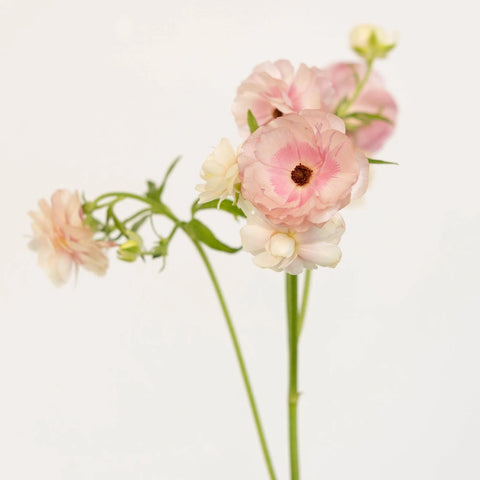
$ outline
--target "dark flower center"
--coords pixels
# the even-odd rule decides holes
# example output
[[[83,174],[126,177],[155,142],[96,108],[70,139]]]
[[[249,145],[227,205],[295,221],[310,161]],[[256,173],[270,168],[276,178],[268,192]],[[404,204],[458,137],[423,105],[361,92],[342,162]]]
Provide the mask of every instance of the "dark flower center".
[[[282,116],[284,114],[277,108],[273,111],[272,115],[274,119]]]
[[[313,172],[310,168],[300,163],[291,171],[291,178],[297,185],[302,186],[308,183],[310,179]]]

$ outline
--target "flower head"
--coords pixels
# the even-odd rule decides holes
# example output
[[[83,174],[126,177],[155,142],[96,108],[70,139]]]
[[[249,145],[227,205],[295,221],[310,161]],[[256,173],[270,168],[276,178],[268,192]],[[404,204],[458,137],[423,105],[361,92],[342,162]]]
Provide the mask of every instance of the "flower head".
[[[250,133],[248,128],[247,117],[248,110],[251,110],[259,125],[263,125],[282,115],[294,112],[299,112],[304,109],[325,109],[331,105],[333,92],[329,81],[321,70],[315,67],[308,67],[302,63],[296,72],[290,62],[286,60],[279,60],[273,63],[268,61],[257,66],[249,77],[239,86],[233,105],[233,113],[238,126],[242,134],[246,137]]]
[[[63,284],[69,279],[73,267],[81,266],[99,275],[105,274],[108,264],[108,260],[102,249],[114,245],[110,242],[101,242],[93,240],[93,233],[91,229],[83,224],[83,214],[80,199],[78,193],[65,190],[57,190],[51,197],[51,205],[44,198],[38,202],[39,212],[28,212],[33,220],[32,225],[34,236],[29,245],[33,250],[38,252],[38,261],[40,266],[45,269],[50,278],[57,287]]]
[[[335,115],[315,110],[306,110],[298,114],[289,114],[277,119],[255,131],[245,142],[240,150],[238,160],[242,194],[245,199],[253,204],[272,224],[299,232],[305,232],[315,225],[325,223],[350,202],[351,198],[360,196],[365,192],[368,181],[368,161],[362,153],[356,150],[350,138],[346,135],[343,121]]]
[[[396,43],[396,36],[393,34],[387,33],[383,28],[372,25],[359,25],[352,30],[350,36],[350,43],[353,50],[368,61],[370,61],[376,58],[382,58],[386,57],[387,53],[395,47]]]
[[[220,201],[224,200],[227,196],[232,195],[237,191],[237,184],[239,183],[238,172],[237,156],[231,144],[227,139],[223,138],[213,152],[207,158],[202,166],[201,173],[201,178],[207,183],[196,186],[196,190],[200,192],[199,199],[200,204],[219,199]]]
[[[299,274],[305,269],[315,269],[319,266],[335,267],[341,259],[341,251],[338,244],[345,229],[344,221],[340,215],[336,215],[320,227],[313,226],[305,232],[297,232],[274,225],[262,214],[248,202],[244,201],[240,203],[247,217],[247,224],[240,230],[243,249],[254,255],[253,263],[262,268],[268,268],[278,271],[285,271],[293,275]]]
[[[353,118],[348,119],[352,132],[353,139],[357,147],[368,153],[373,153],[380,149],[383,144],[393,131],[397,113],[397,104],[385,87],[382,80],[378,74],[372,72],[366,84],[360,94],[350,106],[346,113],[364,112],[370,114],[380,115],[389,121],[375,120],[363,124]],[[329,67],[325,72],[332,83],[335,92],[334,101],[336,106],[346,97],[351,97],[356,89],[358,78],[365,76],[366,68],[364,64],[338,63]]]

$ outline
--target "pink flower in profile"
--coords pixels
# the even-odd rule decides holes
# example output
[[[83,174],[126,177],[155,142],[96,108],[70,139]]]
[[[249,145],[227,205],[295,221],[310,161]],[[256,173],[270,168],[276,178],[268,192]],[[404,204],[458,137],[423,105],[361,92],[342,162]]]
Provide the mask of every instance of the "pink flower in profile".
[[[33,220],[32,225],[34,237],[28,246],[39,253],[38,261],[40,266],[45,269],[52,282],[57,286],[64,284],[69,278],[73,267],[81,266],[99,275],[105,274],[108,264],[108,260],[102,249],[108,247],[113,246],[113,242],[101,242],[93,240],[93,233],[89,227],[83,224],[83,214],[80,199],[77,192],[72,193],[66,190],[57,190],[51,197],[51,206],[44,198],[38,202],[39,212],[28,212]]]
[[[316,110],[306,110],[298,114],[289,114],[276,119],[255,131],[245,142],[241,148],[238,159],[242,196],[254,205],[272,224],[300,232],[306,231],[312,226],[325,223],[354,198],[361,196],[366,190],[368,182],[368,161],[364,154],[356,150],[351,139],[346,135],[344,122],[337,116]]]
[[[248,110],[251,110],[259,125],[263,125],[284,114],[298,112],[304,109],[314,109],[333,110],[333,92],[331,84],[324,72],[315,67],[308,67],[302,63],[296,72],[290,62],[286,60],[279,60],[273,63],[268,61],[255,67],[253,72],[239,87],[232,108],[236,122],[242,134],[246,137],[250,132],[247,121]]]
[[[352,136],[357,147],[370,154],[380,149],[384,142],[392,133],[397,114],[397,106],[393,98],[385,88],[382,80],[378,74],[372,72],[369,79],[358,97],[349,108],[347,113],[364,112],[374,114],[379,114],[389,119],[391,123],[376,119],[369,124],[354,129]],[[366,68],[364,64],[338,63],[329,67],[325,72],[332,83],[335,92],[334,101],[334,109],[343,98],[352,96],[356,88],[356,76],[361,79],[365,74]],[[358,126],[358,121],[348,119],[354,126]]]

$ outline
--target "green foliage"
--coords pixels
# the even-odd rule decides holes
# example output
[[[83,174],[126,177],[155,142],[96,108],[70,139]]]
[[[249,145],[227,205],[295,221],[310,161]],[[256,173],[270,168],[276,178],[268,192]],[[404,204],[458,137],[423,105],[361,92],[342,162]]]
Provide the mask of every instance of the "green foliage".
[[[174,159],[174,161],[169,165],[161,183],[157,186],[153,181],[149,180],[147,182],[147,190],[146,197],[156,201],[160,201],[160,200],[168,179],[181,158],[180,155]]]
[[[227,245],[222,242],[216,238],[212,231],[205,225],[197,219],[193,219],[184,226],[184,227],[187,232],[192,238],[201,242],[213,249],[221,251],[228,253],[234,253],[240,250],[242,247],[234,248]]]
[[[353,112],[343,116],[344,119],[353,118],[358,120],[364,124],[365,125],[369,125],[372,121],[377,120],[383,121],[387,123],[392,124],[393,122],[389,119],[379,114],[375,114],[364,112]]]
[[[198,199],[192,206],[191,211],[193,216],[200,210],[214,209],[218,209],[224,211],[233,215],[237,221],[238,217],[244,218],[246,217],[244,213],[232,200],[228,199],[224,199],[220,204],[218,200],[213,200],[209,202],[201,204],[198,203]]]
[[[369,163],[372,164],[379,164],[396,165],[400,165],[396,162],[391,162],[375,159],[368,158]]]
[[[163,238],[158,241],[157,245],[153,248],[151,253],[153,258],[166,257],[167,255],[168,247],[169,243],[169,239],[168,239]]]
[[[247,116],[247,120],[250,131],[250,133],[252,133],[256,131],[259,127],[258,123],[256,119],[251,110],[248,110]]]

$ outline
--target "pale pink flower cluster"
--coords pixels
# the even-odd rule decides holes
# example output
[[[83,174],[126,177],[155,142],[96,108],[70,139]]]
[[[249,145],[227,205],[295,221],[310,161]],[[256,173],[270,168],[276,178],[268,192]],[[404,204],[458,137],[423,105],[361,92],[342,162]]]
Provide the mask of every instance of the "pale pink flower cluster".
[[[247,113],[250,109],[261,127],[275,118],[287,113],[297,113],[305,109],[319,109],[333,114],[343,98],[352,96],[359,80],[365,72],[365,66],[361,64],[337,63],[323,70],[301,64],[296,73],[290,62],[286,60],[279,60],[274,63],[268,62],[258,65],[250,76],[239,86],[232,110],[240,131],[244,137],[248,135]],[[354,135],[357,147],[369,153],[374,153],[381,147],[385,139],[392,133],[397,111],[396,103],[386,89],[378,74],[373,71],[362,92],[349,108],[348,113],[363,112],[382,115],[390,120],[391,124],[378,120],[356,129]]]
[[[295,274],[318,265],[334,267],[342,255],[338,245],[345,226],[338,212],[353,200],[364,194],[368,185],[369,165],[367,155],[377,151],[392,131],[397,112],[395,101],[385,89],[379,76],[372,72],[359,94],[355,91],[366,73],[366,67],[362,65],[339,63],[323,70],[302,64],[296,72],[289,61],[280,60],[273,63],[267,62],[256,67],[253,72],[239,87],[233,106],[233,112],[241,133],[247,137],[238,152],[238,172],[241,185],[241,205],[247,217],[247,225],[241,229],[242,247],[254,256],[255,265]],[[249,109],[260,127],[249,136],[248,113]],[[348,132],[343,119],[334,114],[345,99],[342,115],[348,123]]]
[[[73,268],[80,266],[99,275],[104,275],[108,266],[108,260],[103,249],[115,245],[111,242],[94,241],[93,233],[89,227],[83,224],[83,214],[80,199],[78,193],[65,190],[57,190],[51,197],[51,205],[44,198],[38,202],[39,211],[29,213],[33,221],[32,226],[34,235],[29,245],[33,250],[38,252],[38,261],[40,266],[45,269],[52,282],[57,286],[63,285],[69,278]]]

